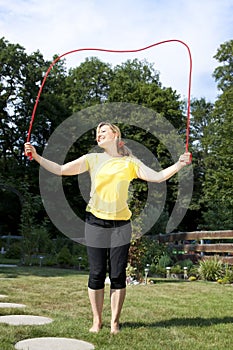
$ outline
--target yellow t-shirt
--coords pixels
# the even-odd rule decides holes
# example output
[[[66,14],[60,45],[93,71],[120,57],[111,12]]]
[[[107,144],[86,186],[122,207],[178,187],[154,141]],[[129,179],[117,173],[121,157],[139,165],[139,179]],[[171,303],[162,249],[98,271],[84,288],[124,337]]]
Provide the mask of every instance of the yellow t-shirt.
[[[86,210],[90,212],[98,218],[112,220],[128,220],[132,214],[128,207],[127,201],[128,199],[128,192],[130,181],[137,177],[137,169],[138,171],[140,161],[135,158],[127,156],[123,157],[110,157],[104,153],[91,153],[86,155],[86,164],[91,177],[91,188],[90,199]]]

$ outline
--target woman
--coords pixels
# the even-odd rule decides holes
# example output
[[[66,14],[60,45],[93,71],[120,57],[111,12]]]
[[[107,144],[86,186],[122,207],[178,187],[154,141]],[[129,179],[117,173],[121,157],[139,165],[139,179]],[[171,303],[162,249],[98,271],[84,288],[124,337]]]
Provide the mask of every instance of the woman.
[[[168,179],[189,163],[191,153],[187,152],[181,155],[177,163],[163,170],[157,172],[150,168],[134,157],[121,140],[121,132],[117,126],[108,122],[102,122],[97,126],[96,139],[98,144],[105,152],[86,154],[71,162],[61,165],[48,160],[38,155],[35,148],[29,143],[25,143],[25,155],[31,153],[33,158],[44,168],[57,175],[76,175],[89,171],[91,178],[91,187],[90,200],[86,209],[86,217],[85,232],[90,270],[88,285],[88,292],[93,314],[93,324],[89,332],[99,332],[102,326],[102,314],[104,298],[104,285],[106,276],[107,264],[111,283],[110,291],[111,307],[111,333],[116,335],[119,331],[119,320],[126,293],[126,268],[130,243],[131,231],[130,219],[131,213],[127,205],[128,189],[131,180],[137,178],[151,182],[161,182]]]

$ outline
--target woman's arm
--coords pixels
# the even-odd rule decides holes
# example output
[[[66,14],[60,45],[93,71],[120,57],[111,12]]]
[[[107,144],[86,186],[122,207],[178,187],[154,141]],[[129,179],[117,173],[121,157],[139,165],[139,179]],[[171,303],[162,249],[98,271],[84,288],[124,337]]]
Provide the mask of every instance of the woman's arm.
[[[25,143],[25,153],[27,156],[30,152],[31,154],[33,159],[38,162],[41,166],[50,172],[60,176],[65,175],[69,176],[70,175],[75,175],[80,174],[86,171],[87,171],[87,167],[85,159],[85,155],[71,162],[61,165],[44,158],[38,154],[37,153],[35,147],[33,146],[29,143]]]
[[[138,172],[137,174],[140,179],[150,182],[155,182],[159,183],[165,181],[171,177],[184,167],[186,165],[190,162],[190,154],[191,153],[187,152],[180,156],[180,157],[178,162],[167,168],[158,172],[150,168],[143,164],[139,167]]]

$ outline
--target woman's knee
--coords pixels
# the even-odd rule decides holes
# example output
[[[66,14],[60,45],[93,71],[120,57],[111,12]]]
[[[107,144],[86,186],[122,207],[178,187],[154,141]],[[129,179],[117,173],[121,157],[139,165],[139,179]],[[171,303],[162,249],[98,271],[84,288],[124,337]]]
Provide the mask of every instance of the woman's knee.
[[[106,275],[104,274],[90,274],[89,276],[88,287],[91,289],[95,290],[102,289],[104,288]]]
[[[111,289],[122,289],[126,287],[126,275],[127,274],[123,273],[118,276],[119,277],[110,278],[111,284]]]

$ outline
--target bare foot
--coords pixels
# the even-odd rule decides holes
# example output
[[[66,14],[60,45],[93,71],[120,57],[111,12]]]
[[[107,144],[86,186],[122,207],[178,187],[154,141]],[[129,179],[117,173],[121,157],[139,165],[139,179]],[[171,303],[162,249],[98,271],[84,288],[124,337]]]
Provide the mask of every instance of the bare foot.
[[[120,328],[118,323],[113,323],[115,324],[111,324],[111,334],[115,335],[119,333],[120,332]]]
[[[101,330],[102,326],[101,324],[93,324],[93,325],[89,330],[89,332],[93,333],[97,333]]]

